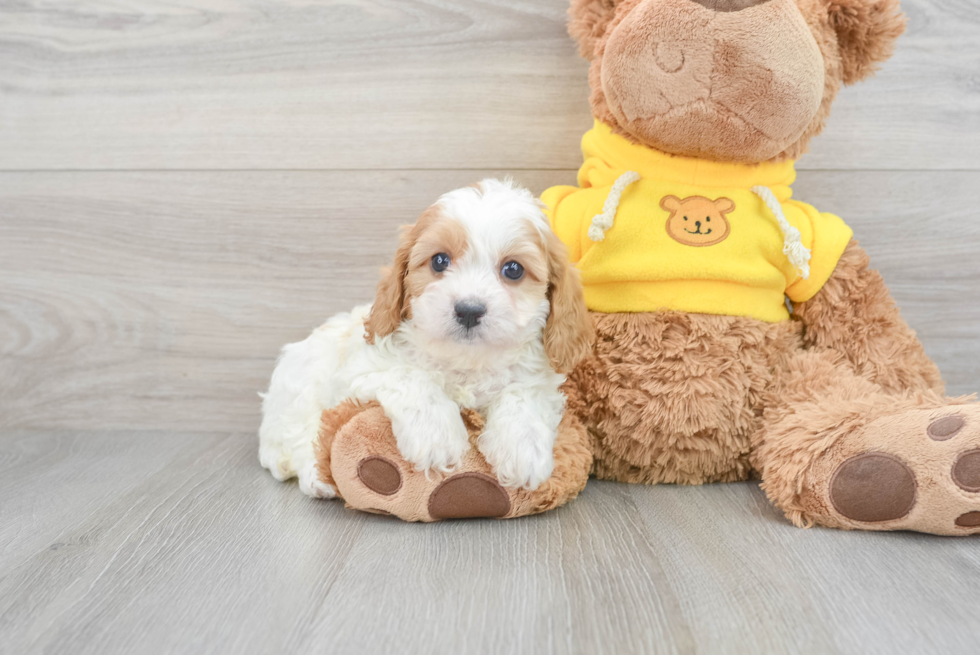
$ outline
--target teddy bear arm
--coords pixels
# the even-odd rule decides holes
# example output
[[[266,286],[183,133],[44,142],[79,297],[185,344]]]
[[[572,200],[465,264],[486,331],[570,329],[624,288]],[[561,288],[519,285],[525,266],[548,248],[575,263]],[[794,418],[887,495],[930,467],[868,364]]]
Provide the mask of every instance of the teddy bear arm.
[[[828,281],[813,298],[795,306],[794,313],[805,325],[804,337],[806,348],[835,350],[842,353],[858,373],[869,377],[886,391],[929,390],[942,394],[945,387],[938,368],[927,355],[915,333],[904,320],[881,275],[870,267],[869,257],[856,241],[851,240]]]

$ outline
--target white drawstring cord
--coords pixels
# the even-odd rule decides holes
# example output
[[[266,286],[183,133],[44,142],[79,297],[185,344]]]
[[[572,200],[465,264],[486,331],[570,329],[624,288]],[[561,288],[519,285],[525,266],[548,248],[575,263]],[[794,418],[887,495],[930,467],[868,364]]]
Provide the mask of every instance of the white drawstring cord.
[[[632,171],[627,171],[615,181],[604,204],[603,212],[594,217],[588,232],[588,238],[594,242],[599,242],[604,239],[606,231],[610,229],[613,225],[622,194],[627,187],[641,179],[639,173]]]
[[[808,279],[810,274],[809,262],[811,258],[811,252],[802,243],[802,237],[800,231],[789,223],[785,217],[780,203],[771,190],[764,186],[755,186],[750,190],[760,197],[774,215],[784,235],[784,245],[783,252],[789,260],[798,270],[802,279]]]
[[[764,186],[755,186],[750,190],[760,197],[774,215],[784,236],[784,253],[803,279],[808,279],[810,274],[809,262],[812,256],[810,250],[803,245],[801,232],[789,223],[778,200],[770,189]],[[631,185],[642,178],[637,172],[627,171],[615,181],[604,204],[602,213],[594,216],[587,236],[594,242],[599,242],[605,239],[605,234],[613,225],[623,192]]]

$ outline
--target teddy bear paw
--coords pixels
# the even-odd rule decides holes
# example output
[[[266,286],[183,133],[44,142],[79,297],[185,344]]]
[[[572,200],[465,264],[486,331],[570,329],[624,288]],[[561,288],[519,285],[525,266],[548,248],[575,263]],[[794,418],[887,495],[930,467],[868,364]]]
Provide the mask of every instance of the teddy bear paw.
[[[815,477],[825,482],[814,486],[812,502],[827,508],[830,524],[859,529],[884,530],[908,530],[947,535],[980,534],[980,405],[952,405],[939,409],[910,410],[876,420],[860,432],[845,438],[814,468]]]

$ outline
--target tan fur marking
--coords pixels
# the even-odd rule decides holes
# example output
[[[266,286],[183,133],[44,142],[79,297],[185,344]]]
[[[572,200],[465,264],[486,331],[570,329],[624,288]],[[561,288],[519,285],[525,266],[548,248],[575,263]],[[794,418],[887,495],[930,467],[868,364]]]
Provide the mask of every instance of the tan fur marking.
[[[467,236],[464,226],[456,220],[446,217],[436,210],[431,223],[420,235],[412,250],[409,263],[409,268],[406,278],[406,306],[410,307],[410,300],[421,295],[429,284],[438,280],[441,274],[434,271],[431,266],[432,257],[440,253],[448,254],[452,262],[463,257],[469,247]],[[409,318],[410,312],[404,317]]]
[[[394,263],[391,267],[383,269],[372,311],[365,323],[366,337],[367,342],[373,344],[378,336],[384,337],[393,333],[404,319],[411,317],[411,299],[420,295],[426,286],[438,276],[429,265],[432,256],[443,251],[453,257],[461,257],[466,251],[467,243],[465,230],[461,224],[445,216],[438,205],[433,205],[425,211],[414,225],[403,227]]]

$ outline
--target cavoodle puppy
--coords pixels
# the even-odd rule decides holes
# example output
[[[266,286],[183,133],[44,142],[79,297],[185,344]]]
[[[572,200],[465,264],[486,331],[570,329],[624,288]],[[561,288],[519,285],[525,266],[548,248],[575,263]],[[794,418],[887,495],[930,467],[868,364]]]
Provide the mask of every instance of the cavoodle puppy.
[[[460,408],[475,409],[485,417],[485,427],[477,446],[504,487],[535,489],[552,475],[553,445],[566,400],[559,389],[567,372],[588,352],[593,331],[583,300],[580,279],[532,194],[508,181],[485,180],[476,185],[447,193],[423,213],[415,225],[404,228],[393,266],[384,272],[373,303],[333,317],[304,341],[284,346],[264,400],[260,439],[260,462],[280,481],[299,475],[300,490],[313,497],[333,497],[337,490],[316,478],[314,450],[322,411],[348,399],[379,402],[391,421],[401,455],[418,469],[447,472],[457,466],[470,446]]]

